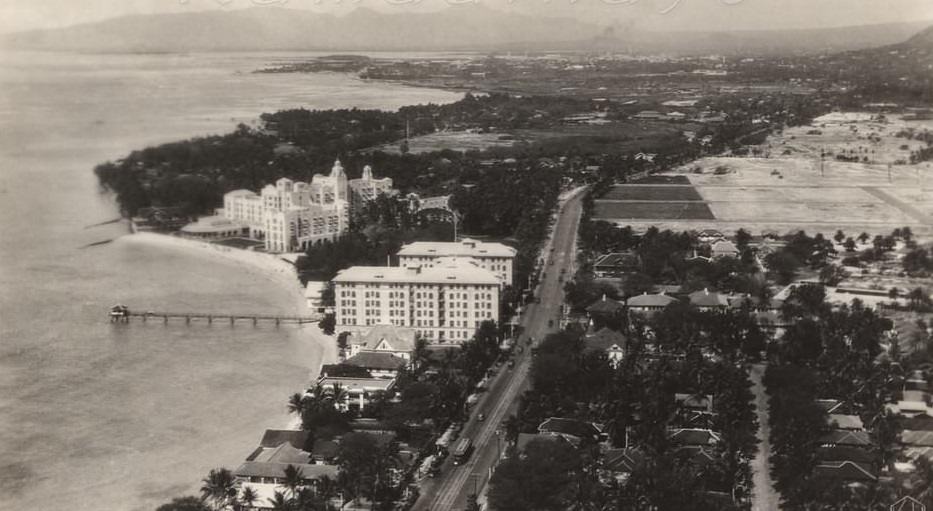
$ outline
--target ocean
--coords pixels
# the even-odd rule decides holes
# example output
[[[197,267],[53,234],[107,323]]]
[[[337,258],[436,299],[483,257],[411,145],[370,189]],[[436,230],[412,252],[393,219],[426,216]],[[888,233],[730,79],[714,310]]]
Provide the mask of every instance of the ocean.
[[[238,122],[253,123],[260,113],[290,107],[323,108],[349,107],[395,109],[405,104],[454,102],[461,94],[396,84],[367,82],[345,74],[250,74],[272,62],[313,54],[283,53],[108,55],[41,52],[0,52],[0,509],[151,510],[175,496],[197,493],[201,479],[214,467],[234,468],[255,446],[265,428],[287,425],[286,397],[301,388],[317,370],[324,350],[306,330],[297,326],[161,323],[110,325],[105,313],[114,302],[138,309],[273,313],[300,313],[294,295],[263,273],[202,253],[132,241],[123,223],[100,224],[119,217],[112,197],[100,191],[92,167],[149,145],[232,130]]]

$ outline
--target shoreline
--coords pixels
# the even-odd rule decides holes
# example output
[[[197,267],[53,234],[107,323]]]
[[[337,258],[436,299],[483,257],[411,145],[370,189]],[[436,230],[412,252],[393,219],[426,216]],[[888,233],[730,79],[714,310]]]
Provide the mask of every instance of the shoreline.
[[[291,294],[293,313],[308,313],[307,303],[295,269],[293,264],[277,256],[259,252],[254,252],[155,232],[136,232],[118,238],[133,243],[140,243],[165,248],[177,249],[199,257],[210,256],[218,256],[252,273],[259,275]],[[299,325],[298,330],[321,349],[321,357],[317,366],[308,368],[308,379],[298,391],[304,391],[308,385],[319,376],[323,365],[337,363],[338,354],[335,339],[323,333],[316,323]],[[289,416],[286,424],[269,426],[293,430],[300,429],[300,418]],[[289,396],[282,396],[283,402]]]

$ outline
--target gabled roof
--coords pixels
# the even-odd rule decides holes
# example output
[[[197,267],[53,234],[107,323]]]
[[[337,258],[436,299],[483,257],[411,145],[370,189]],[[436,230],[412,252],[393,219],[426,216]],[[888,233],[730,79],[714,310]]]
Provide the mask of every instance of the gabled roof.
[[[677,299],[664,293],[656,294],[648,294],[644,294],[631,297],[627,300],[627,305],[630,307],[640,307],[663,308],[677,301]]]
[[[610,299],[603,295],[602,299],[595,302],[587,307],[586,311],[590,313],[603,314],[612,314],[624,310],[624,305],[620,302]]]
[[[284,463],[247,461],[235,470],[235,475],[239,477],[260,477],[285,478],[285,469],[290,464]],[[338,472],[338,467],[334,465],[322,465],[306,463],[304,464],[292,464],[299,469],[304,479],[317,479],[321,477],[326,476],[332,479],[336,479]]]
[[[719,240],[721,241],[714,242],[711,246],[711,250],[715,253],[739,253],[738,249],[735,244],[730,241],[726,240]]]
[[[675,444],[682,446],[706,446],[713,445],[719,442],[720,438],[719,434],[707,429],[696,429],[683,428],[670,431],[669,439]]]
[[[677,404],[685,408],[697,410],[704,410],[708,411],[712,409],[712,395],[704,395],[684,393],[675,393],[674,399]]]
[[[611,329],[604,327],[591,336],[587,336],[584,341],[586,350],[606,352],[616,347],[620,349],[624,350],[628,341],[627,337],[620,333]]]
[[[927,509],[924,504],[910,496],[905,496],[894,503],[890,508],[891,511],[919,511]]]
[[[336,457],[339,449],[339,445],[335,440],[321,439],[316,439],[313,445],[312,456],[316,459],[331,459]]]
[[[694,465],[704,466],[715,460],[715,456],[712,450],[707,446],[688,445],[681,447],[676,450],[677,455],[681,456]]]
[[[310,454],[302,449],[296,448],[288,443],[284,443],[274,448],[263,449],[263,450],[250,457],[249,461],[274,463],[293,464],[302,464],[310,462]]]
[[[519,451],[524,452],[528,445],[530,443],[536,440],[540,440],[550,442],[567,442],[564,438],[558,435],[543,434],[539,433],[534,434],[524,433],[519,433],[516,442],[516,446]]]
[[[698,307],[728,307],[729,303],[726,296],[715,291],[710,291],[707,289],[694,292],[689,295],[689,299],[692,304]]]
[[[416,344],[416,333],[414,329],[392,325],[375,325],[364,335],[352,335],[348,341],[351,345],[358,345],[361,349],[368,350],[375,350],[379,349],[387,351],[406,352],[410,352],[414,351]]]
[[[901,444],[908,445],[915,447],[933,447],[933,431],[916,431],[906,430],[901,432]]]
[[[838,445],[861,446],[869,446],[873,445],[868,433],[861,431],[856,431],[834,430],[819,438],[822,445]]]
[[[873,481],[877,480],[876,474],[869,466],[850,461],[842,461],[838,462],[824,462],[817,464],[813,471],[813,477],[821,479],[831,479],[854,482],[857,481]]]
[[[839,400],[835,399],[818,399],[814,402],[823,409],[827,413],[831,413],[835,412],[840,409],[843,403]]]
[[[300,449],[304,448],[309,436],[309,432],[302,430],[266,430],[260,442],[260,447],[267,448],[274,448],[286,443],[290,444],[294,448]]]
[[[828,422],[832,425],[839,429],[852,430],[860,430],[864,429],[863,423],[860,417],[856,415],[830,414],[828,417]]]
[[[363,351],[343,362],[346,364],[368,369],[385,370],[398,370],[406,366],[407,361],[388,352],[379,352]]]
[[[566,418],[557,418],[553,417],[546,420],[539,425],[538,431],[542,433],[553,433],[571,436],[583,439],[590,439],[594,440],[598,438],[601,432],[600,430],[590,423],[574,419]]]
[[[594,264],[594,268],[602,267],[621,268],[626,268],[637,267],[640,261],[638,255],[632,252],[616,252],[601,256]]]
[[[818,460],[825,462],[840,461],[851,461],[868,465],[872,465],[879,460],[877,453],[870,450],[856,447],[846,446],[836,446],[832,447],[818,447],[816,455]]]
[[[603,456],[602,465],[602,469],[613,472],[622,473],[631,473],[641,464],[645,461],[646,457],[641,451],[633,448],[626,448],[622,449],[611,449],[606,451]]]
[[[919,416],[911,418],[899,418],[899,425],[903,430],[924,431],[933,431],[933,417],[925,416]]]

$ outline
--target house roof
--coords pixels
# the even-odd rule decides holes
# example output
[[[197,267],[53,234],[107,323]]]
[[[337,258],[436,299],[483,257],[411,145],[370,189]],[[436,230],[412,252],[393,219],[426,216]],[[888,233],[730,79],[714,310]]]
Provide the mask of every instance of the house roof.
[[[836,411],[841,407],[843,403],[839,400],[835,399],[818,399],[814,402],[823,409],[826,413],[832,413]]]
[[[310,462],[310,453],[295,447],[288,443],[283,443],[276,447],[272,448],[262,448],[253,453],[246,461],[292,464],[301,464]]]
[[[707,289],[696,291],[689,295],[689,299],[692,304],[698,307],[728,307],[729,304],[726,296],[715,291],[710,291]]]
[[[631,297],[627,300],[627,305],[630,307],[640,307],[663,308],[677,301],[677,299],[664,293],[656,294],[648,294],[644,294]]]
[[[675,402],[685,408],[703,410],[710,410],[712,405],[712,395],[705,395],[682,393],[675,393],[674,398]]]
[[[350,336],[348,343],[352,345],[358,345],[361,349],[370,350],[374,350],[379,349],[387,351],[406,352],[413,352],[416,346],[416,333],[414,329],[392,325],[375,325],[364,335],[357,334]]]
[[[612,449],[608,450],[603,454],[602,467],[605,470],[621,473],[632,473],[639,465],[645,461],[646,457],[641,451],[631,448],[625,448],[623,449]]]
[[[820,442],[824,445],[839,445],[862,446],[869,446],[873,445],[868,433],[861,431],[856,431],[834,430],[820,438]]]
[[[539,425],[538,431],[542,433],[556,433],[580,438],[597,439],[601,432],[597,427],[590,423],[574,419],[566,418],[557,418],[553,417],[546,420]]]
[[[599,314],[612,314],[620,311],[624,309],[624,305],[616,300],[610,299],[603,295],[602,299],[595,302],[586,308],[587,312]]]
[[[285,478],[285,468],[290,464],[286,463],[248,461],[239,466],[235,471],[235,475],[239,477],[264,477]],[[323,465],[306,463],[293,465],[300,470],[304,479],[316,479],[325,476],[335,479],[338,473],[338,467],[334,465]]]
[[[834,446],[832,447],[821,447],[817,448],[817,459],[824,462],[839,461],[850,461],[870,465],[875,464],[878,460],[877,453],[866,449],[848,446]]]
[[[911,418],[899,418],[899,425],[903,430],[926,431],[933,431],[933,417],[925,416],[919,416]]]
[[[536,440],[540,440],[550,442],[567,441],[562,437],[557,435],[553,435],[537,433],[533,434],[527,433],[519,433],[516,442],[516,446],[519,451],[525,451],[529,443]]]
[[[906,430],[901,432],[901,443],[915,447],[933,447],[933,431],[918,431]]]
[[[830,414],[828,417],[828,421],[831,425],[834,424],[836,428],[850,430],[860,430],[864,429],[863,423],[860,417],[856,415]]]
[[[302,430],[266,430],[260,442],[260,447],[267,448],[274,448],[285,443],[289,444],[293,447],[299,449],[303,449],[309,436],[309,432]]]
[[[584,341],[585,345],[585,349],[604,352],[613,349],[614,345],[623,350],[628,341],[627,337],[620,333],[611,329],[604,327],[591,336],[587,336]]]
[[[919,501],[909,496],[905,496],[894,503],[890,508],[891,511],[917,511],[925,509],[925,505]]]
[[[361,378],[339,377],[333,377],[325,376],[320,379],[318,383],[327,388],[334,384],[339,384],[345,391],[364,391],[368,392],[379,391],[388,391],[394,386],[395,380],[383,378]]]
[[[707,429],[699,429],[681,428],[670,431],[669,439],[675,444],[683,446],[704,446],[713,445],[719,442],[720,438],[719,434]]]
[[[637,267],[639,263],[639,257],[634,252],[616,252],[601,256],[594,264],[594,268],[604,267],[617,268],[626,268]]]
[[[713,229],[704,229],[698,233],[698,236],[703,237],[724,237],[723,233],[717,230]]]
[[[716,242],[711,245],[711,250],[715,253],[730,253],[737,254],[739,251],[735,244],[730,241],[726,240],[721,240]]]
[[[381,352],[363,351],[343,362],[346,364],[368,369],[385,370],[398,370],[406,366],[407,361],[388,352]]]
[[[676,452],[679,455],[684,457],[688,462],[703,466],[715,460],[715,456],[711,449],[707,446],[688,445],[678,448]]]
[[[876,474],[869,466],[851,461],[825,462],[817,464],[813,471],[813,477],[823,479],[832,479],[846,481],[873,481],[877,480]]]

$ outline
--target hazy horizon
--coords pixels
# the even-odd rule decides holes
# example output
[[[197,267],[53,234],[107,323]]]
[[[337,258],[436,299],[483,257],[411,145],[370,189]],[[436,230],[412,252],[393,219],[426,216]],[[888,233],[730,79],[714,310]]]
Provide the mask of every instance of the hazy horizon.
[[[566,17],[603,26],[633,26],[646,30],[749,31],[824,28],[933,20],[933,4],[927,0],[894,0],[886,2],[875,0],[822,0],[817,6],[810,0],[498,0],[360,0],[356,2],[341,2],[337,0],[83,0],[80,5],[69,0],[9,0],[0,7],[0,33],[59,28],[137,14],[157,14],[281,7],[344,16],[359,7],[385,13],[398,12],[426,12],[452,8],[484,7],[498,11],[509,11],[544,17]]]

